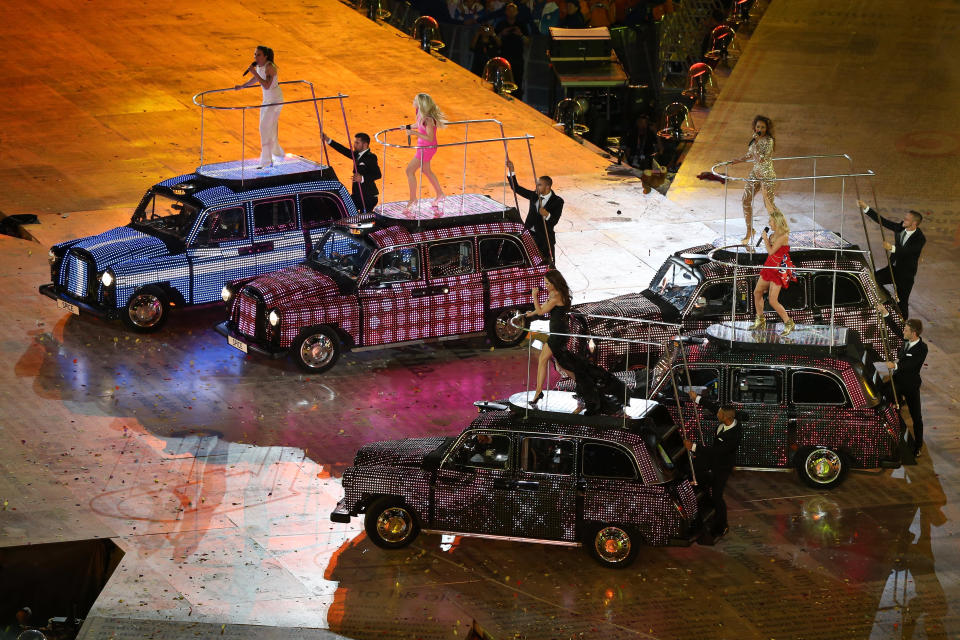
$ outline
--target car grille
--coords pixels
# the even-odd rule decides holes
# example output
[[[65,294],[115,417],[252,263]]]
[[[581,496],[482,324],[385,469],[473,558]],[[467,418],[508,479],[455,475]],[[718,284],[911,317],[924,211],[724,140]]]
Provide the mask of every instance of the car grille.
[[[265,306],[259,292],[249,287],[243,287],[238,295],[236,316],[235,320],[237,328],[241,334],[260,339],[265,339],[266,317]]]
[[[79,299],[84,299],[97,294],[97,288],[95,280],[96,271],[93,267],[92,259],[83,254],[71,250],[64,258],[63,268],[61,272],[61,283],[70,294]]]

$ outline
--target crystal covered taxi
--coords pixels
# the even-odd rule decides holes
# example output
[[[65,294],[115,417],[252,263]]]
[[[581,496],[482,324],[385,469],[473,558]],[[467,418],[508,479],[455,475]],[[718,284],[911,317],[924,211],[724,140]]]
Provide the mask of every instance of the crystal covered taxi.
[[[629,565],[642,545],[689,545],[694,542],[713,543],[707,532],[715,512],[705,491],[692,483],[689,460],[680,432],[663,406],[636,398],[629,403],[625,418],[574,415],[577,402],[570,392],[548,391],[535,410],[526,403],[531,392],[517,393],[504,403],[478,402],[482,414],[458,435],[372,443],[361,448],[342,478],[344,494],[330,518],[343,524],[362,514],[369,538],[383,548],[399,548],[409,544],[423,531],[585,547],[602,565],[617,568]]]
[[[331,168],[293,155],[283,161],[282,168],[267,175],[245,171],[239,161],[207,165],[192,173],[165,180],[150,188],[134,211],[130,223],[93,236],[71,240],[50,248],[51,283],[41,286],[39,292],[57,301],[58,306],[78,315],[89,314],[110,319],[121,318],[133,331],[150,332],[162,328],[173,308],[220,302],[224,285],[300,263],[331,222],[358,214],[353,201]]]
[[[520,311],[531,309],[530,288],[540,285],[548,267],[529,232],[522,225],[518,212],[482,195],[469,194],[448,199],[445,212],[436,212],[429,218],[404,214],[401,202],[382,205],[372,221],[347,221],[333,226],[320,238],[305,262],[224,291],[230,318],[216,327],[240,351],[278,357],[289,355],[304,371],[320,373],[334,366],[343,351],[385,347],[424,341],[488,334],[496,346],[519,344],[526,332],[508,321]]]

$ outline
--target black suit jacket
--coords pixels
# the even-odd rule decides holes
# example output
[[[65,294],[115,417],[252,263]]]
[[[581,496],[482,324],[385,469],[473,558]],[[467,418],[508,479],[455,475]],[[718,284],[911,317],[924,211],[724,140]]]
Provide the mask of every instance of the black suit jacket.
[[[550,214],[546,219],[540,214],[538,206],[539,196],[536,191],[523,188],[518,183],[515,175],[510,175],[509,179],[512,189],[520,196],[530,201],[528,213],[524,223],[525,227],[530,230],[542,252],[544,260],[550,260],[550,255],[547,249],[548,245],[551,252],[555,244],[555,235],[554,228],[561,217],[564,202],[562,198],[555,193],[551,191],[551,195],[544,207]],[[546,225],[546,235],[544,235],[544,221]]]
[[[865,212],[867,216],[895,233],[894,251],[890,256],[890,264],[897,283],[913,281],[917,271],[919,258],[925,243],[925,236],[919,227],[912,233],[905,245],[901,241],[901,233],[904,229],[903,223],[890,220],[882,217],[871,207]]]
[[[720,427],[719,423],[712,427],[715,433],[713,444],[706,446],[702,443],[698,444],[694,454],[716,472],[729,472],[736,465],[736,456],[743,432],[743,425],[747,415],[736,411],[736,422],[734,426],[725,430],[721,433],[715,432]],[[717,404],[701,396],[700,403],[709,414],[715,415],[720,408]]]
[[[381,179],[382,175],[376,155],[368,149],[356,160],[357,166],[357,172],[363,179],[362,183],[352,182],[352,197],[359,208],[362,201],[369,209],[371,204],[377,200],[379,192],[375,181]],[[353,153],[351,149],[332,140],[328,143],[336,151],[348,158],[353,158]],[[363,198],[361,201],[361,190]]]
[[[928,345],[921,338],[911,349],[907,350],[905,345],[899,350],[898,355],[897,367],[893,375],[895,385],[898,392],[918,389],[922,382],[920,373],[928,352]]]

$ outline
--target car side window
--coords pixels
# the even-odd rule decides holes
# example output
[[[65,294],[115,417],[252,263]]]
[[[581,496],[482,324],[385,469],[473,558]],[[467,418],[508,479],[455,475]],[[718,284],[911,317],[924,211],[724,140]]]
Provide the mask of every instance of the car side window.
[[[814,279],[814,295],[815,305],[819,307],[831,307],[831,300],[835,300],[836,306],[860,305],[865,298],[860,281],[847,274],[836,274],[836,287],[834,299],[834,279],[832,274],[817,274]]]
[[[712,401],[718,401],[719,395],[719,369],[711,368],[689,367],[690,383],[688,386],[686,375],[682,365],[678,365],[674,367],[674,373],[681,390],[681,400],[685,400],[687,391],[692,390],[698,394]]]
[[[510,436],[506,435],[482,433],[471,433],[466,436],[452,457],[453,462],[459,466],[497,470],[506,470],[510,468],[510,457],[512,444]]]
[[[296,228],[296,217],[293,199],[281,199],[261,202],[254,204],[254,216],[255,234],[267,234],[288,231]]]
[[[779,370],[742,368],[732,370],[731,400],[736,403],[749,404],[781,404],[783,399],[782,388],[783,373]]]
[[[479,241],[480,264],[482,270],[489,270],[528,265],[525,253],[516,239],[508,237],[486,237]]]
[[[694,316],[711,317],[729,316],[732,308],[732,281],[728,279],[704,284],[696,295],[690,314]],[[749,311],[747,290],[744,286],[742,293],[737,302],[737,313],[744,313]]]
[[[376,286],[392,283],[413,281],[421,279],[419,247],[405,247],[382,254],[371,270],[368,277],[368,284]]]
[[[470,240],[451,242],[443,242],[430,245],[428,251],[428,262],[430,266],[430,277],[434,279],[465,275],[474,272],[473,242]]]
[[[803,274],[797,273],[797,282],[791,282],[788,288],[781,288],[778,298],[779,302],[783,305],[786,310],[800,310],[806,308],[806,282]],[[764,310],[769,312],[773,310],[765,296]],[[751,291],[755,288],[757,279],[753,278],[751,284]]]
[[[832,376],[823,373],[810,371],[794,371],[791,376],[792,386],[792,401],[796,404],[825,405],[846,405],[846,395],[843,388],[837,379]]]
[[[521,450],[521,469],[525,472],[560,475],[569,475],[574,472],[575,448],[575,442],[569,439],[534,437],[526,437],[522,439]]]
[[[312,229],[341,219],[344,213],[338,200],[329,195],[313,194],[300,196],[302,225],[304,229]]]
[[[200,245],[211,243],[221,243],[242,240],[247,238],[246,214],[244,207],[235,207],[228,209],[210,211],[196,237],[196,243]]]
[[[633,479],[637,477],[635,466],[630,456],[621,448],[605,444],[588,442],[584,444],[583,449],[582,475],[588,477],[620,479]]]

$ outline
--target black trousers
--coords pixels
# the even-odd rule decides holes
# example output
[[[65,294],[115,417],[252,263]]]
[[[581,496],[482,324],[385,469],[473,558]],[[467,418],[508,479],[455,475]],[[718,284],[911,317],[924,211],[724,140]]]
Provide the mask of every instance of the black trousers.
[[[899,299],[899,305],[905,321],[910,318],[908,308],[910,295],[914,282],[914,277],[908,278],[901,274],[894,274],[896,278],[896,288]],[[875,276],[879,285],[893,284],[893,280],[889,266],[875,272]]]
[[[909,410],[913,422],[913,426],[915,441],[915,448],[919,448],[923,443],[923,431],[922,408],[920,392],[920,387],[915,388],[901,389],[897,390],[901,397],[903,402]],[[903,419],[901,415],[901,423]]]
[[[733,469],[711,469],[705,463],[695,464],[698,483],[709,488],[711,500],[714,504],[716,512],[716,518],[712,533],[720,534],[728,527],[727,508],[723,495],[727,483]]]
[[[351,196],[359,213],[373,212],[374,209],[378,202],[378,196],[374,195],[372,196],[366,195],[361,198],[359,194]]]

